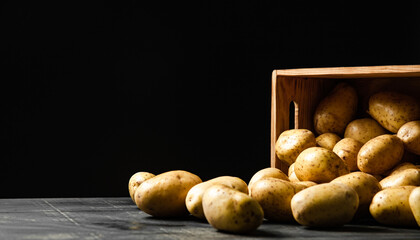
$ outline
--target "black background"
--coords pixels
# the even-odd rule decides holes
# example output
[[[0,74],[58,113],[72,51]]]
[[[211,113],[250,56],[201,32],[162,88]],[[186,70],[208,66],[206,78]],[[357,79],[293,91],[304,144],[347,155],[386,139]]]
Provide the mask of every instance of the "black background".
[[[125,6],[108,6],[98,3],[91,5],[51,5],[37,2],[35,6],[21,5],[15,1],[3,4],[0,23],[1,85],[1,109],[0,197],[45,197],[128,196],[127,186],[129,177],[137,171],[148,171],[156,174],[175,169],[189,170],[204,179],[224,175],[238,176],[247,181],[258,170],[269,166],[271,70],[306,67],[362,66],[377,65],[420,64],[420,3],[414,1],[401,3],[387,2],[369,6],[352,2],[337,3],[333,5],[296,1],[292,4],[281,1],[225,1],[221,3],[197,1],[192,3],[159,3],[147,5],[140,1],[131,1]]]

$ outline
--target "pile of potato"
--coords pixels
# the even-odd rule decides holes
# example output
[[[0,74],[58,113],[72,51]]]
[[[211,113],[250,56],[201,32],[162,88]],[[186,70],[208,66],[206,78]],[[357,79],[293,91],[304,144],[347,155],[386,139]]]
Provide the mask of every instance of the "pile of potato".
[[[145,172],[137,172],[129,179],[129,194],[140,210],[157,217],[175,217],[189,215],[205,220],[218,230],[236,233],[243,233],[257,229],[266,220],[280,222],[296,222],[304,226],[323,227],[341,226],[349,222],[357,215],[363,216],[369,214],[380,223],[392,226],[420,226],[420,166],[416,164],[420,154],[420,104],[412,97],[394,92],[380,92],[370,97],[368,113],[372,117],[355,119],[358,103],[357,91],[347,83],[339,83],[331,93],[320,102],[314,114],[314,128],[317,135],[306,129],[287,130],[280,134],[275,147],[277,157],[285,164],[289,166],[287,174],[276,168],[264,168],[255,173],[248,184],[238,177],[230,176],[221,176],[204,182],[195,174],[181,170],[171,171],[156,175]]]

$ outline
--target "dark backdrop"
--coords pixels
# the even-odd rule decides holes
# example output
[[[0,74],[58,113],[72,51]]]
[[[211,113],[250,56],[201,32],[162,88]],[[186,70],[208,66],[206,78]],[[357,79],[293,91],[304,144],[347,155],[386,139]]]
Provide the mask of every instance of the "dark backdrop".
[[[92,6],[78,5],[48,5],[37,2],[35,6],[20,5],[14,1],[3,3],[0,22],[1,86],[1,134],[0,197],[128,196],[127,185],[129,177],[137,171],[148,171],[156,174],[175,169],[184,169],[199,175],[203,180],[222,175],[238,176],[247,181],[258,170],[269,166],[270,112],[271,73],[273,69],[309,67],[420,64],[420,26],[419,1],[396,5],[392,2],[369,6],[349,2],[326,5],[297,1],[290,5],[282,1],[227,1],[223,3],[205,2],[146,5],[141,1],[132,1],[122,8],[100,4]]]

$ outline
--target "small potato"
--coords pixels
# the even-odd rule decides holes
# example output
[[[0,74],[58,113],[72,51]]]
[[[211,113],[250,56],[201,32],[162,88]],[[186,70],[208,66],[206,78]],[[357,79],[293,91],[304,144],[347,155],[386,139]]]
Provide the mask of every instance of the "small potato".
[[[359,199],[357,192],[352,188],[344,184],[336,183],[324,183],[310,187],[299,192],[294,195],[291,201],[291,207],[294,218],[300,224],[305,226],[322,227],[332,227],[341,226],[346,223],[350,222],[358,209]]]
[[[387,132],[378,122],[373,119],[369,118],[365,118],[361,119],[358,119],[354,120],[348,124],[345,130],[344,137],[347,138],[352,138],[364,144],[371,139],[380,135],[386,134]]]
[[[315,130],[318,134],[329,133],[335,133],[340,136],[342,136],[348,123],[352,120],[356,112],[358,103],[358,97],[355,88],[346,83],[343,82],[338,84],[328,96],[321,100],[315,111],[314,118],[314,126]]]
[[[335,178],[350,173],[344,161],[332,151],[324,148],[318,147],[313,147],[305,150],[299,155],[295,163],[294,168],[296,176],[302,181],[312,181],[316,183],[322,183],[329,182]]]
[[[130,196],[133,202],[135,203],[135,199],[134,196],[135,192],[139,185],[140,185],[145,181],[155,176],[154,174],[147,172],[138,172],[134,174],[133,174],[129,180],[129,182],[128,187]]]
[[[402,142],[396,135],[384,134],[386,135],[381,135],[370,140],[362,146],[358,154],[357,159],[357,164],[359,169],[364,172],[372,174],[382,174],[396,165],[401,161],[404,151],[404,147]]]
[[[345,138],[341,140],[340,140],[334,147],[332,151],[338,155],[347,165],[350,171],[354,171],[359,170],[357,166],[357,156],[360,149],[363,145],[362,143],[354,139],[350,138]]]
[[[383,189],[391,187],[402,186],[409,186],[407,185],[416,186],[420,186],[420,169],[409,168],[409,169],[402,170],[392,175],[390,175],[386,177],[380,181],[381,186]]]
[[[400,127],[406,123],[412,121],[420,119],[420,103],[417,102],[416,99],[410,96],[395,92],[379,92],[369,98],[369,114],[380,124],[386,129],[393,133],[397,133]]]
[[[381,186],[378,181],[375,177],[367,173],[359,172],[353,172],[348,174],[341,176],[331,181],[331,183],[341,183],[346,185],[352,188],[357,192],[359,199],[359,209],[368,210],[371,201],[375,194],[381,190]]]
[[[411,193],[409,197],[409,204],[416,221],[418,226],[420,227],[420,187],[416,187]]]
[[[263,209],[265,218],[269,220],[285,222],[290,222],[294,220],[290,206],[290,202],[296,191],[295,186],[291,182],[276,178],[266,178],[258,181],[253,184],[251,188],[251,198],[256,199]]]
[[[281,133],[276,143],[275,147],[275,151],[278,158],[285,163],[289,165],[295,162],[298,155],[304,150],[310,147],[314,147],[316,144],[315,136],[312,132],[306,129],[293,129],[291,130],[287,130]]]
[[[293,182],[298,182],[300,181],[297,177],[294,171],[294,163],[290,165],[288,171],[288,176],[290,181]]]
[[[263,209],[257,201],[248,195],[220,184],[217,184],[210,187],[204,192],[202,201],[204,213],[207,220],[213,227],[219,230],[236,233],[243,233],[252,231],[258,228],[262,224],[264,216]]]
[[[322,147],[331,150],[334,148],[335,144],[341,140],[341,137],[334,133],[324,133],[316,137],[316,144],[318,147]]]
[[[194,186],[203,181],[196,175],[186,171],[178,170],[171,171],[160,174],[143,182],[137,189],[135,193],[135,201],[139,209],[150,215],[157,217],[169,217],[182,216],[188,214],[185,202],[188,191]]]
[[[241,179],[237,177],[229,176],[220,176],[222,177],[217,177],[204,182],[198,184],[192,187],[188,192],[185,203],[188,210],[193,216],[203,219],[205,219],[202,204],[202,197],[205,191],[210,187],[216,184],[221,184],[227,187],[237,190],[246,194],[248,194],[248,187],[246,183]]]
[[[265,168],[260,170],[253,175],[249,182],[248,186],[250,186],[254,183],[264,178],[266,178],[270,177],[282,179],[288,181],[290,181],[289,180],[288,176],[279,169],[271,167],[267,168]]]
[[[398,131],[397,135],[403,142],[405,149],[417,155],[420,155],[420,121],[410,121],[412,122],[408,122],[401,126],[401,127]]]
[[[385,225],[398,226],[408,227],[417,225],[412,211],[410,207],[409,201],[409,197],[415,186],[401,186],[399,187],[395,187],[384,189],[379,192],[373,197],[372,202],[369,209],[371,214],[374,219],[380,223]]]

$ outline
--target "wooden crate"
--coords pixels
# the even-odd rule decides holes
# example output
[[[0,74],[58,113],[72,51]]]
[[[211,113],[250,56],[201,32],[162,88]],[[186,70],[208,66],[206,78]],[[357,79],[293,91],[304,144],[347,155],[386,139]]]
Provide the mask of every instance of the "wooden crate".
[[[313,117],[316,107],[322,98],[326,96],[339,81],[346,81],[355,87],[359,96],[359,110],[356,118],[367,116],[366,112],[369,96],[377,92],[384,90],[393,90],[400,91],[418,98],[420,102],[420,65],[404,65],[402,66],[380,66],[358,67],[313,68],[299,69],[274,70],[272,76],[272,94],[271,117],[271,166],[286,171],[288,167],[278,159],[275,153],[275,144],[280,134],[284,131],[292,128],[309,129],[315,133],[313,125]]]

